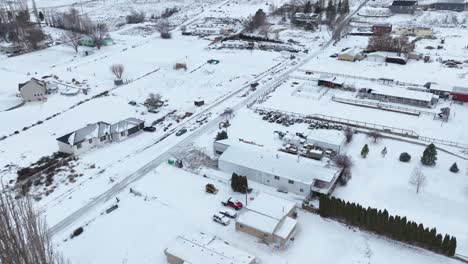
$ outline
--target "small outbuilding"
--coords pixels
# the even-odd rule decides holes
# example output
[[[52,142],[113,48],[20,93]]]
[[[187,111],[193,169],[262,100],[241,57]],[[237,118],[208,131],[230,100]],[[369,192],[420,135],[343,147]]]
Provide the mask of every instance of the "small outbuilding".
[[[203,106],[205,104],[204,100],[196,100],[195,102],[194,100],[194,105],[198,107]]]
[[[392,2],[392,3],[389,7],[390,11],[395,14],[414,14],[416,10],[418,3],[418,1],[406,0],[396,0]]]
[[[290,240],[294,237],[297,226],[296,213],[296,203],[267,193],[261,193],[245,207],[244,211],[240,214],[236,220],[236,230],[256,237],[271,245],[273,245],[279,248],[284,248]]]
[[[448,95],[452,100],[462,102],[468,102],[468,87],[445,85],[433,83],[431,83],[430,86],[430,91],[438,95]]]
[[[356,48],[352,48],[343,52],[338,55],[338,60],[355,62],[360,60],[363,58],[362,54],[362,50]]]
[[[47,99],[48,90],[47,89],[47,83],[43,81],[34,78],[30,78],[32,79],[24,83],[21,83],[17,86],[19,86],[19,92],[24,101],[28,102],[37,101],[43,101]]]
[[[465,0],[436,0],[436,2],[432,3],[430,6],[430,8],[437,10],[444,10],[461,12],[465,10],[466,6],[466,4]]]
[[[400,28],[396,28],[394,32],[397,34],[405,36],[428,37],[432,37],[433,36],[433,32],[432,28],[426,27],[398,27]]]
[[[337,76],[328,76],[322,75],[318,80],[318,86],[324,86],[330,88],[343,88],[345,81],[345,79]]]
[[[388,23],[379,23],[373,25],[372,28],[373,35],[380,36],[387,34],[390,34],[392,31],[392,24]]]

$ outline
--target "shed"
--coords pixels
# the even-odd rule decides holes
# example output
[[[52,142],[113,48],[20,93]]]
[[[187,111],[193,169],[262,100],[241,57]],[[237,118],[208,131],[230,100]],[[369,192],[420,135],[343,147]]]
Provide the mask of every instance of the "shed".
[[[357,48],[352,48],[343,52],[338,55],[338,60],[349,61],[353,62],[357,60],[361,60],[362,58],[362,50],[361,50]]]
[[[433,32],[432,28],[426,27],[400,27],[395,29],[395,33],[400,35],[407,36],[426,37],[431,37],[433,36]]]
[[[392,24],[388,23],[377,23],[379,24],[374,24],[372,27],[372,31],[374,35],[381,36],[381,35],[390,34],[392,31]]]
[[[392,3],[389,7],[390,11],[395,14],[414,14],[416,10],[418,2],[419,1],[405,0],[396,0],[392,2]]]
[[[466,6],[465,0],[437,0],[437,1],[431,4],[430,7],[436,10],[443,10],[456,11],[460,12],[465,10],[465,6]]]
[[[456,86],[441,84],[431,83],[430,86],[430,91],[438,95],[448,94],[451,98],[453,100],[463,102],[468,102],[468,87]]]
[[[199,101],[194,101],[194,105],[198,107],[203,106],[205,104],[204,100],[197,100]]]
[[[345,81],[345,79],[337,76],[330,76],[322,75],[318,80],[318,84],[319,86],[323,86],[331,88],[343,88]]]

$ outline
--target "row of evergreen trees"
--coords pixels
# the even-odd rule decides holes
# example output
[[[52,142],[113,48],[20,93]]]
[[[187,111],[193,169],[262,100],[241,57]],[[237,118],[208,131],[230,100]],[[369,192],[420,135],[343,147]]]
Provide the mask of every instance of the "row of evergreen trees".
[[[348,224],[362,228],[390,238],[425,248],[429,250],[449,256],[454,256],[457,244],[455,237],[447,235],[444,237],[440,234],[438,234],[436,228],[430,229],[414,222],[406,220],[406,217],[394,216],[389,216],[387,210],[382,211],[374,208],[364,208],[358,204],[346,202],[340,199],[332,198],[325,196],[321,196],[319,210],[321,217],[328,217],[343,221]]]

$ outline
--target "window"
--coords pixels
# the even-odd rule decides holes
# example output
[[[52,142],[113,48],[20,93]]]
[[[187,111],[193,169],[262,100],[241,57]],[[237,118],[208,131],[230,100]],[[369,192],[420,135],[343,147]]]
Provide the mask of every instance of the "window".
[[[125,136],[125,131],[120,133],[122,135],[120,136]]]
[[[274,176],[275,181],[276,180],[279,180],[281,178],[278,176]]]
[[[216,154],[220,155],[224,152],[218,150],[216,150]]]
[[[102,136],[100,139],[101,142],[105,141],[107,137],[106,136]]]
[[[294,184],[294,181],[292,180],[288,180],[289,185],[290,184]]]
[[[83,146],[81,145],[83,144],[79,143],[76,145],[77,149],[79,149]]]
[[[300,192],[303,192],[304,191],[301,187],[300,190]]]
[[[93,139],[89,139],[88,141],[90,144],[93,143]]]

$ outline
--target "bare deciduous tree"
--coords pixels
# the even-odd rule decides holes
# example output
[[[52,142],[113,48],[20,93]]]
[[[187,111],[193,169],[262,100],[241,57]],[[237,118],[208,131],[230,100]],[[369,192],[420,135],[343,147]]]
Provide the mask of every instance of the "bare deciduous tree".
[[[424,174],[423,173],[421,168],[417,167],[415,168],[414,168],[409,181],[410,185],[412,185],[415,189],[416,193],[419,193],[424,187],[427,183],[427,180]]]
[[[30,48],[35,49],[37,49],[38,48],[40,43],[46,39],[46,37],[41,28],[33,26],[26,30],[24,37],[28,44]]]
[[[94,25],[92,25],[90,29],[85,31],[89,31],[89,36],[93,41],[95,46],[99,49],[102,47],[104,41],[108,35],[108,28],[106,24],[102,23],[98,23]]]
[[[171,38],[170,29],[170,25],[167,19],[159,19],[157,23],[156,24],[156,28],[160,34],[161,38],[167,39]]]
[[[79,42],[81,38],[81,34],[77,32],[69,31],[64,33],[63,32],[61,39],[62,37],[62,41],[64,44],[73,48],[75,52],[78,52],[79,44]]]
[[[370,131],[368,134],[369,137],[373,138],[374,142],[374,143],[378,143],[376,142],[383,136],[377,131]]]
[[[354,135],[354,131],[351,127],[347,127],[344,129],[345,139],[346,137],[346,142],[349,143],[351,142]]]
[[[31,200],[28,198],[15,199],[6,194],[2,193],[0,197],[0,263],[11,264],[61,264],[65,262],[62,256],[54,251],[53,245],[47,232],[47,227],[45,223],[38,213],[33,209]]]
[[[159,108],[162,104],[161,98],[162,98],[160,94],[156,93],[157,94],[152,93],[151,92],[146,100],[145,99],[144,105],[149,108]]]
[[[111,72],[115,75],[117,79],[121,79],[124,71],[124,66],[121,64],[115,64],[110,67]]]

